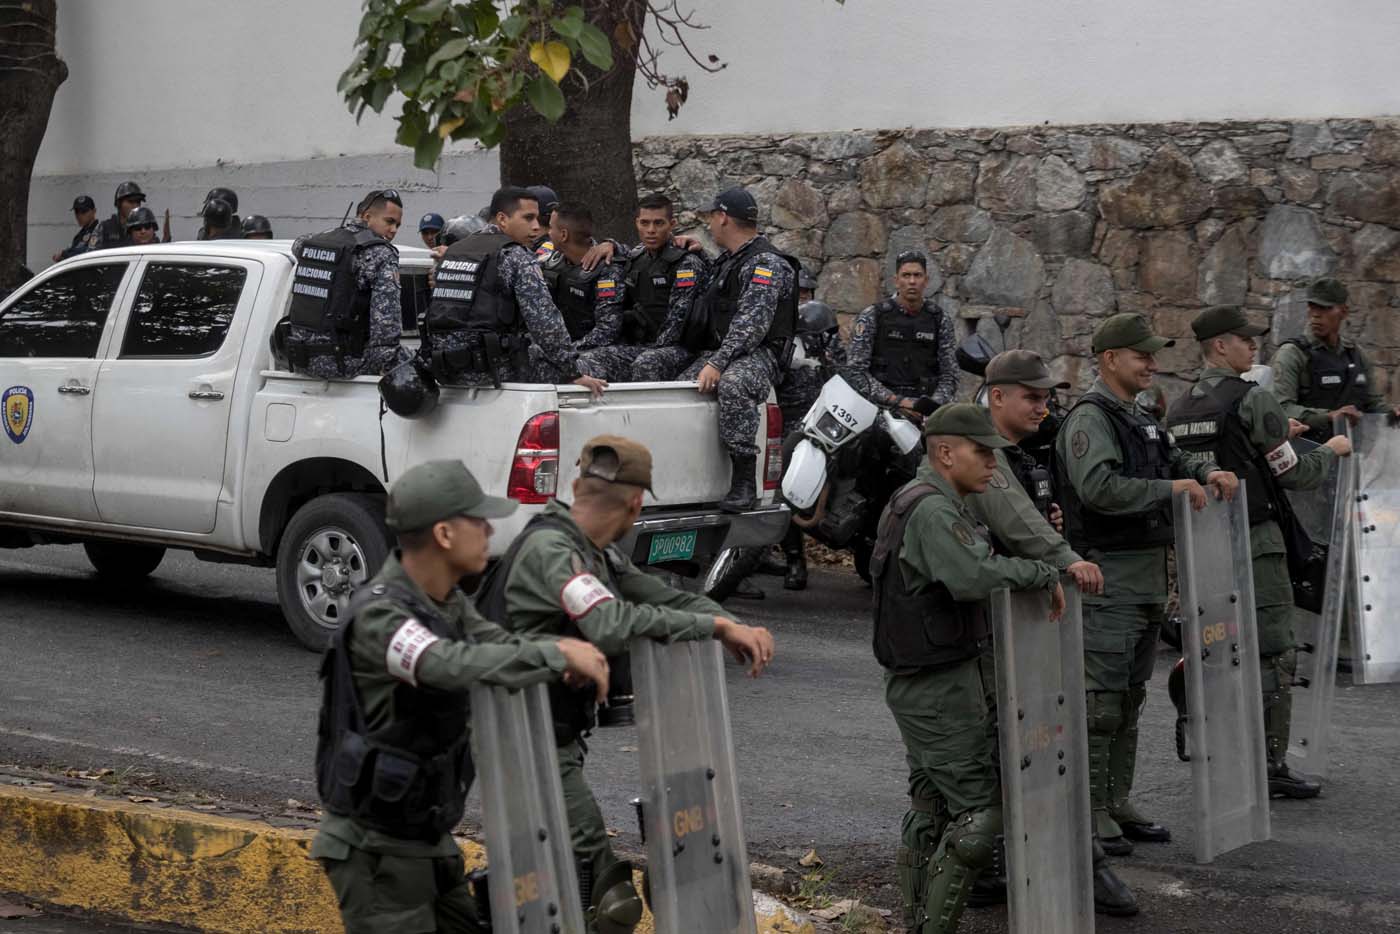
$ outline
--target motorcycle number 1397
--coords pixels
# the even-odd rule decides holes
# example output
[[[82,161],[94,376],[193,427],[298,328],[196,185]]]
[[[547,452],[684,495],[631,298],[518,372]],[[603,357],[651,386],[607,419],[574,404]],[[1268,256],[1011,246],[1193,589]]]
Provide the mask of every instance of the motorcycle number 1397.
[[[838,405],[833,405],[830,410],[832,414],[843,421],[849,426],[855,426],[858,420],[856,416],[846,410]]]

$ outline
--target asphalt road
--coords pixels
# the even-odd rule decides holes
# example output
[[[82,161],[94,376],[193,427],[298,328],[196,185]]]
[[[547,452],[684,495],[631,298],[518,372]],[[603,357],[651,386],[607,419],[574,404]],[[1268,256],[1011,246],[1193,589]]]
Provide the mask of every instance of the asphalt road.
[[[147,585],[120,593],[97,581],[78,548],[41,548],[0,554],[0,762],[48,768],[112,768],[150,774],[156,787],[200,791],[276,812],[289,799],[315,801],[311,772],[317,692],[315,656],[299,647],[280,621],[270,572],[170,555]],[[751,858],[791,868],[808,849],[817,849],[831,875],[823,890],[837,896],[854,893],[885,907],[896,907],[892,861],[906,800],[902,746],[882,699],[880,672],[869,650],[869,591],[847,572],[817,571],[808,592],[788,595],[767,579],[768,601],[738,603],[745,617],[773,629],[779,658],[765,677],[751,682],[730,666],[730,694]],[[1400,751],[1400,688],[1338,686],[1333,776],[1321,800],[1273,803],[1274,840],[1228,853],[1206,868],[1194,865],[1189,766],[1175,760],[1163,655],[1145,718],[1138,786],[1140,807],[1174,828],[1170,845],[1143,845],[1119,866],[1144,903],[1142,916],[1128,920],[1099,919],[1101,930],[1194,932],[1269,929],[1298,934],[1342,929],[1359,934],[1400,930],[1400,825],[1394,819]],[[638,788],[634,730],[600,730],[591,740],[590,777],[622,847],[637,846],[629,801]],[[1005,930],[1005,913],[995,910],[967,913],[965,931]]]

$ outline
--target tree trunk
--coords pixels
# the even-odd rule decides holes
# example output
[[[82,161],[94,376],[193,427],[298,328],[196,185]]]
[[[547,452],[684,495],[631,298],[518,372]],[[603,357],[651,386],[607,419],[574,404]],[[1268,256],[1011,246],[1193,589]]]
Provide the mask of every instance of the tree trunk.
[[[610,236],[630,244],[635,238],[634,218],[637,200],[636,180],[633,167],[630,116],[636,65],[629,51],[618,48],[614,37],[614,68],[605,75],[585,63],[583,70],[590,84],[586,93],[576,77],[566,78],[567,110],[557,123],[551,124],[526,105],[507,114],[505,135],[500,147],[501,183],[518,185],[547,184],[555,190],[563,201],[583,201],[593,212],[597,237]],[[584,0],[585,18],[612,38],[619,23],[628,22],[634,35],[641,35],[646,4],[624,0]]]
[[[33,167],[47,126],[56,90],[69,74],[66,66],[56,55],[56,0],[31,0],[0,5],[0,125],[5,129],[0,135],[0,289],[12,288],[22,281],[27,251],[28,197]]]

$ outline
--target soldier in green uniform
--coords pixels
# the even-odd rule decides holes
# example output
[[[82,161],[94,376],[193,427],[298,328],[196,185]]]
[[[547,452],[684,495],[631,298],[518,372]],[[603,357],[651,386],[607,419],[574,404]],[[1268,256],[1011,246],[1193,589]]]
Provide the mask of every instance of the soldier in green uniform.
[[[633,638],[650,637],[666,641],[716,638],[750,666],[750,675],[758,675],[773,657],[773,641],[766,629],[739,624],[722,607],[704,597],[672,588],[656,576],[638,569],[614,544],[631,531],[641,512],[644,493],[652,487],[652,458],[645,446],[621,436],[601,435],[586,441],[579,459],[579,478],[573,482],[573,504],[553,501],[527,525],[485,581],[478,596],[478,607],[489,616],[499,614],[511,629],[528,635],[581,636],[611,657],[625,654]],[[585,738],[596,722],[596,704],[592,693],[556,689],[551,696],[563,788],[586,914],[600,934],[626,934],[641,918],[641,904],[632,886],[630,865],[617,859],[610,845],[602,814],[584,778]]]
[[[1250,323],[1242,308],[1219,305],[1202,311],[1191,323],[1206,364],[1197,384],[1171,407],[1166,423],[1178,447],[1206,454],[1243,479],[1247,492],[1270,793],[1307,799],[1320,793],[1320,783],[1289,769],[1286,762],[1291,714],[1291,687],[1297,662],[1292,618],[1294,603],[1283,530],[1277,520],[1287,507],[1283,489],[1313,489],[1324,481],[1335,457],[1350,455],[1350,442],[1343,436],[1330,437],[1324,444],[1300,456],[1290,441],[1287,414],[1271,392],[1239,377],[1253,365],[1257,338],[1267,329]]]
[[[1400,416],[1400,406],[1389,406],[1378,388],[1371,362],[1353,341],[1342,336],[1342,330],[1349,312],[1347,287],[1337,279],[1325,277],[1310,282],[1307,292],[1309,334],[1283,343],[1276,352],[1271,364],[1274,375],[1273,392],[1288,416],[1304,422],[1310,430],[1307,437],[1320,443],[1332,434],[1333,418],[1344,415],[1354,425],[1363,413],[1393,412]]]
[[[922,934],[944,934],[956,929],[972,884],[993,864],[1002,817],[995,734],[980,654],[989,630],[983,601],[999,588],[1050,590],[1055,618],[1065,608],[1057,567],[1044,561],[994,555],[965,498],[986,489],[998,466],[993,452],[1009,446],[981,407],[963,403],[943,406],[925,422],[928,456],[913,481],[898,490],[883,514],[871,564],[875,601],[874,654],[885,670],[885,695],[906,747],[911,805],[903,820],[897,871],[907,929]]]
[[[491,519],[509,515],[516,503],[485,495],[461,461],[435,461],[411,468],[393,485],[388,498],[385,523],[397,533],[400,549],[353,599],[349,619],[335,632],[322,666],[323,698],[318,734],[317,781],[325,813],[310,853],[322,863],[336,894],[347,934],[486,931],[466,882],[462,856],[450,832],[461,818],[474,772],[469,745],[469,689],[478,682],[517,687],[559,678],[604,697],[609,679],[606,659],[595,647],[576,639],[528,641],[480,617],[456,584],[464,575],[481,573],[487,563]]]
[[[1220,496],[1232,497],[1239,481],[1204,455],[1188,454],[1172,446],[1161,424],[1136,403],[1136,394],[1150,387],[1156,368],[1154,353],[1175,343],[1154,335],[1143,315],[1122,312],[1104,321],[1091,340],[1100,373],[1092,388],[1070,411],[1056,439],[1056,486],[1064,509],[1067,538],[1075,551],[1101,566],[1105,580],[1104,593],[1084,595],[1084,637],[1091,794],[1096,833],[1109,856],[1132,853],[1132,840],[1162,842],[1171,839],[1169,830],[1143,816],[1129,800],[1134,778],[1139,721],[1155,659],[1155,648],[1167,601],[1167,553],[1174,540],[1172,499],[1185,490],[1196,509],[1204,508],[1207,484]]]

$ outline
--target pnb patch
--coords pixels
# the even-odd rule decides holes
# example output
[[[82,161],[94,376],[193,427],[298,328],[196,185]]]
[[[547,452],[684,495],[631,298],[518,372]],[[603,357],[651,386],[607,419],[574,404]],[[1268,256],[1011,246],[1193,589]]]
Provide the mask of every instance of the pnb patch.
[[[695,270],[683,269],[676,272],[674,285],[678,288],[686,288],[693,287],[697,282]]]
[[[560,591],[560,605],[571,619],[576,620],[587,614],[593,608],[601,603],[615,599],[614,595],[600,580],[590,573],[581,573],[571,578]]]
[[[1344,379],[1339,375],[1325,375],[1321,377],[1320,382],[1323,385],[1340,385]]]
[[[1071,440],[1071,452],[1076,459],[1081,458],[1087,453],[1089,446],[1089,440],[1085,431],[1081,430],[1075,432]]]
[[[32,426],[34,414],[34,398],[31,390],[24,386],[15,386],[5,390],[3,396],[4,424],[5,432],[14,444],[20,444],[26,439]]]
[[[1009,488],[1009,481],[999,468],[993,471],[990,481],[990,485],[994,488],[1003,490]]]
[[[597,298],[614,298],[617,294],[617,290],[616,281],[611,279],[605,280],[600,279],[597,284],[596,289]]]
[[[973,547],[975,543],[975,537],[970,527],[961,520],[956,520],[952,526],[952,530],[956,538],[966,547]]]
[[[1145,434],[1148,440],[1155,441],[1160,439],[1158,428],[1156,425],[1144,425],[1143,428]]]
[[[766,285],[772,284],[773,278],[773,271],[767,267],[761,266],[756,266],[752,274],[751,283],[755,284]]]

